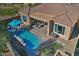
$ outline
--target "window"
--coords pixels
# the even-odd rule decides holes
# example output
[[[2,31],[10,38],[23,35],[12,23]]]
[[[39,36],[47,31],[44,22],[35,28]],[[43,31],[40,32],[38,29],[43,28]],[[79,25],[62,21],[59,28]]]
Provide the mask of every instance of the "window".
[[[65,29],[65,27],[61,25],[57,24],[54,24],[54,31],[55,33],[64,35]]]
[[[27,17],[23,15],[22,17],[23,21],[26,21],[27,19]]]

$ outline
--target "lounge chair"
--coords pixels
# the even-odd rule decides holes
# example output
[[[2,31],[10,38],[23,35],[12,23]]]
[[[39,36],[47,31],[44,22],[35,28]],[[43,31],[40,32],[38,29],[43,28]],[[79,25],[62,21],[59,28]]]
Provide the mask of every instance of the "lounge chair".
[[[44,23],[39,23],[39,27],[38,25],[39,28],[44,27]]]

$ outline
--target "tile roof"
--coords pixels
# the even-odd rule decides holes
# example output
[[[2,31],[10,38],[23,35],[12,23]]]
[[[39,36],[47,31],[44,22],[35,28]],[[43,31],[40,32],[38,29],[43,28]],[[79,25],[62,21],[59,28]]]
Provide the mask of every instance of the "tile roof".
[[[75,38],[68,40],[69,41],[59,38],[57,39],[60,41],[64,44],[63,48],[61,50],[64,52],[66,52],[70,54],[70,55],[74,55],[75,50],[78,40],[79,40],[78,37],[75,37]]]
[[[77,22],[79,14],[79,13],[78,9],[79,11],[79,6],[75,5],[71,5],[59,4],[53,3],[54,4],[49,3],[51,4],[45,4],[47,3],[43,4],[42,4],[35,7],[31,8],[30,16],[34,17],[41,21],[41,20],[46,22],[50,22],[48,21],[52,20],[59,23],[70,26],[75,26],[73,25]],[[21,10],[21,13],[27,15],[28,13],[28,8],[24,8],[26,9]]]
[[[30,15],[30,17],[32,17],[41,21],[48,22],[52,19],[53,16],[46,14],[38,12],[36,12]]]

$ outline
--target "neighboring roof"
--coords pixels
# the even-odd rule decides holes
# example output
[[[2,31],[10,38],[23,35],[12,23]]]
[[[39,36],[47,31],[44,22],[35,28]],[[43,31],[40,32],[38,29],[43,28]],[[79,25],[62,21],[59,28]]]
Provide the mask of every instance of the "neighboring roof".
[[[58,49],[54,55],[55,56],[69,56],[69,55],[59,49]]]
[[[61,52],[62,51],[69,55],[74,55],[75,50],[77,43],[79,39],[78,40],[79,37],[74,37],[73,39],[67,40],[69,41],[59,38],[58,37],[58,41],[62,43],[63,44],[63,48],[61,48]]]
[[[35,7],[31,8],[30,16],[31,16],[41,21],[50,22],[48,21],[52,20],[59,23],[70,26],[75,26],[73,25],[77,22],[79,14],[79,13],[78,9],[79,11],[79,6],[75,5],[71,5],[59,4],[53,3],[54,4],[49,3],[51,4],[45,4],[47,3],[43,4],[42,4]],[[20,11],[22,14],[28,15],[28,8],[26,8]]]

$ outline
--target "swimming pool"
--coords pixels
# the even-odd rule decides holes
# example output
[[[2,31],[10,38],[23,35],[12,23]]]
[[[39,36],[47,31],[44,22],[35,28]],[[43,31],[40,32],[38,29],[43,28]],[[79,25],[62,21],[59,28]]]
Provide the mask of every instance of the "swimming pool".
[[[26,29],[28,28],[22,28],[17,31],[13,31],[13,33],[11,33],[13,37],[19,41],[20,42],[19,40],[21,40],[25,43],[25,47],[24,45],[26,51],[27,51],[29,55],[35,55],[37,49],[43,41],[41,38],[36,35],[32,33],[28,30]],[[14,20],[7,25],[9,25],[13,27],[14,28],[15,28],[20,24],[23,22],[20,20],[14,19],[16,20]],[[11,29],[11,31],[12,31],[12,30]],[[10,31],[9,30],[9,32],[10,32]],[[15,38],[15,36],[16,36],[16,37]],[[17,37],[19,38],[16,38]],[[15,43],[14,42],[14,44],[15,44]],[[18,45],[17,44],[17,46],[18,46]]]
[[[22,24],[22,21],[19,19],[15,19],[9,23],[8,24],[8,31],[11,32],[16,32],[16,27],[17,29],[18,30],[22,29],[20,28],[18,29],[17,27],[21,25],[19,24]]]
[[[42,40],[42,39],[37,36],[26,29],[23,29],[15,33],[15,35],[21,38],[24,42],[25,44],[26,42],[26,47],[29,53],[35,53],[35,51],[40,45],[43,41]]]

